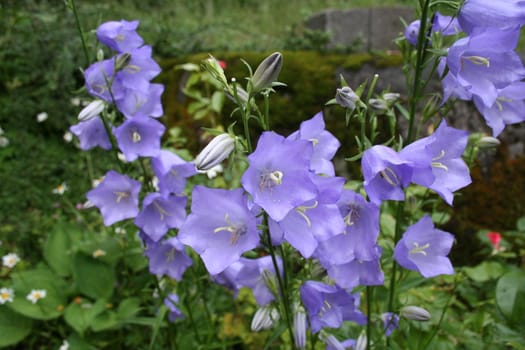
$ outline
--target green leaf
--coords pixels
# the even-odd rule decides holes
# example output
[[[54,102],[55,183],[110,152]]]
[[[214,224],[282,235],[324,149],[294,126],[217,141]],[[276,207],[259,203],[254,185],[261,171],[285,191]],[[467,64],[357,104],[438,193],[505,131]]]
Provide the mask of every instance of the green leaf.
[[[66,228],[61,225],[56,225],[54,230],[49,234],[44,245],[43,253],[45,259],[54,271],[60,276],[67,276],[71,275],[71,263],[72,259],[71,252],[71,240]]]
[[[30,333],[32,325],[32,320],[26,317],[15,312],[4,306],[0,306],[0,347],[3,347],[15,344],[22,340]]]
[[[225,94],[221,91],[215,91],[212,96],[211,99],[211,106],[212,110],[218,113],[220,113],[223,107]]]
[[[49,269],[44,267],[36,269],[24,271],[13,275],[12,277],[15,296],[14,300],[8,306],[15,311],[28,317],[43,320],[49,320],[60,316],[66,304],[66,296],[67,286],[63,280],[62,280]],[[34,304],[25,298],[33,290],[46,290],[46,296],[38,301]]]
[[[94,299],[104,298],[109,299],[113,293],[115,281],[115,274],[114,267],[99,260],[79,252],[80,253],[75,254],[73,260],[73,276],[75,284],[81,293]]]
[[[503,315],[511,325],[518,325],[523,328],[525,324],[525,273],[520,270],[516,270],[508,273],[501,277],[498,282],[496,288],[496,304]]]
[[[91,325],[91,329],[96,332],[118,328],[119,326],[119,321],[115,312],[110,310],[105,310],[104,312],[98,315],[93,321]]]
[[[93,321],[97,315],[103,312],[106,308],[106,301],[101,299],[94,304],[88,302],[72,303],[67,307],[64,313],[64,318],[67,323],[78,333],[83,337],[85,331],[91,326]]]
[[[140,299],[138,298],[127,298],[122,301],[118,306],[117,315],[120,320],[126,320],[133,317],[141,310],[140,303]]]
[[[522,217],[517,220],[517,230],[523,232],[525,232],[525,217]]]
[[[486,261],[477,266],[473,267],[466,267],[463,269],[469,278],[477,282],[484,282],[492,279],[496,279],[502,275],[505,271],[504,267],[500,263],[492,261]]]

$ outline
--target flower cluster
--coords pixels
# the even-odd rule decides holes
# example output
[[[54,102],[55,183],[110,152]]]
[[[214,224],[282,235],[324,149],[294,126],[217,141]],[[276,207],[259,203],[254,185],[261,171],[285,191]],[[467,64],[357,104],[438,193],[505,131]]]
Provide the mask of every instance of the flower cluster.
[[[494,136],[499,135],[506,125],[517,123],[525,121],[525,105],[523,101],[525,97],[525,84],[522,80],[525,76],[525,68],[519,56],[515,51],[522,25],[525,24],[525,3],[518,1],[500,1],[470,0],[465,2],[458,14],[458,21],[453,27],[462,29],[466,35],[453,43],[446,56],[442,58],[439,68],[442,75],[447,72],[443,79],[444,101],[452,97],[464,100],[472,100],[492,130]]]

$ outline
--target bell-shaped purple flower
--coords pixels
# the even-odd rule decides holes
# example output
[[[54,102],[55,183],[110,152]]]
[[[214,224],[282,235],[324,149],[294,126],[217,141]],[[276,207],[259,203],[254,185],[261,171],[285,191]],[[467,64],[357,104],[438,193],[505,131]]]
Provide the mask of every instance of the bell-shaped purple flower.
[[[151,160],[152,169],[155,175],[158,179],[158,183],[159,191],[164,194],[174,193],[175,194],[182,194],[186,183],[186,178],[193,176],[197,173],[193,163],[185,161],[173,152],[166,150],[160,150],[159,154]]]
[[[380,260],[381,254],[381,249],[376,244],[376,257],[371,257],[367,260],[353,259],[346,263],[329,265],[323,264],[326,269],[329,276],[340,287],[350,290],[358,286],[384,285],[384,274],[381,268]]]
[[[193,191],[191,213],[180,229],[178,236],[181,242],[193,248],[201,257],[210,274],[215,275],[225,270],[228,266],[237,261],[243,253],[256,247],[259,243],[259,233],[256,226],[257,220],[254,214],[248,209],[247,198],[242,189],[229,190],[217,189],[211,189],[197,185]]]
[[[161,117],[163,114],[163,109],[161,99],[162,94],[164,90],[164,86],[160,84],[148,84],[146,89],[142,90],[138,89],[126,89],[123,97],[115,102],[118,108],[127,118],[142,117]]]
[[[177,295],[172,293],[167,296],[164,300],[164,304],[168,309],[169,311],[168,318],[170,322],[174,322],[178,319],[184,318],[184,314],[181,311],[176,305],[179,301],[179,299]]]
[[[401,158],[393,149],[381,145],[377,145],[368,149],[363,153],[362,160],[362,170],[364,177],[364,187],[367,194],[373,204],[379,205],[384,200],[395,200],[400,201],[404,199],[404,193],[403,189],[409,185],[412,175],[412,164],[408,161]]]
[[[458,19],[464,31],[470,34],[477,28],[482,27],[509,28],[507,27],[519,27],[525,24],[525,2],[518,0],[466,0],[458,13]]]
[[[334,167],[331,161],[340,146],[340,143],[334,135],[325,129],[325,124],[322,112],[319,112],[312,118],[301,123],[299,131],[297,131],[288,136],[288,140],[298,140],[298,139],[310,141],[313,146],[313,152],[310,165],[311,169],[318,174],[324,174],[330,176],[335,176]]]
[[[126,53],[124,57],[129,57],[129,61],[116,73],[115,78],[124,88],[134,90],[147,91],[149,87],[149,82],[161,72],[161,68],[152,57],[152,48],[148,44],[133,50],[129,53]],[[118,60],[121,55],[116,58]]]
[[[115,101],[121,99],[124,93],[122,85],[117,81],[115,81],[115,60],[113,58],[97,62],[94,63],[86,69],[84,73],[85,83],[88,93],[107,102],[113,103]]]
[[[517,44],[520,32],[519,28],[497,29],[489,27],[474,30],[469,37],[462,38],[454,43],[449,49],[446,62],[449,69],[449,73],[455,78],[458,84],[480,98],[486,106],[491,106],[497,98],[497,89],[502,88],[513,82],[519,81],[525,77],[525,69],[518,54],[514,50]]]
[[[80,122],[70,127],[71,132],[78,137],[80,144],[80,148],[83,150],[89,150],[97,146],[107,150],[111,149],[112,147],[111,143],[105,128],[102,120],[100,116],[96,116],[89,119],[85,121]]]
[[[317,333],[323,328],[339,328],[343,321],[351,320],[361,325],[366,324],[367,318],[358,309],[359,298],[358,294],[351,294],[344,290],[336,286],[330,285],[315,281],[307,281],[301,286],[300,291],[301,299],[305,307],[309,317],[312,332]]]
[[[256,150],[248,158],[250,165],[242,177],[241,182],[244,188],[253,198],[253,202],[263,208],[273,220],[280,221],[294,208],[314,198],[317,194],[316,188],[310,179],[310,173],[309,169],[312,152],[312,143],[302,140],[287,140],[283,137],[272,132],[264,132],[259,139]]]
[[[463,154],[468,142],[468,132],[447,126],[445,120],[443,120],[437,130],[430,136],[421,139],[407,146],[398,153],[401,157],[412,162],[415,170],[412,178],[412,182],[433,190],[439,194],[449,205],[452,205],[453,199],[453,192],[470,184],[471,180],[468,167],[462,158]]]
[[[120,22],[114,21],[106,22],[99,26],[96,32],[97,39],[110,48],[118,52],[127,52],[140,47],[143,43],[143,39],[137,34],[136,30],[139,24],[139,20],[133,21],[129,21],[121,20]]]
[[[138,196],[141,187],[141,183],[126,176],[111,170],[104,177],[103,181],[96,187],[87,193],[87,199],[101,210],[105,226],[109,226],[116,222],[129,218],[133,218],[139,213],[138,200]]]
[[[497,97],[493,105],[487,106],[484,104],[482,99],[475,95],[473,99],[476,106],[485,119],[488,125],[493,131],[493,136],[496,137],[501,133],[506,125],[518,123],[525,121],[525,82],[517,81],[501,89],[497,89]]]
[[[160,150],[160,145],[161,137],[165,130],[164,125],[154,119],[148,118],[132,118],[124,121],[118,128],[114,129],[114,133],[120,149],[125,156],[127,161],[133,161],[140,156],[145,157],[152,157],[157,156]]]
[[[435,228],[431,218],[427,215],[414,224],[410,226],[404,234],[402,238],[396,245],[394,252],[394,258],[404,268],[417,271],[425,278],[433,277],[442,274],[453,274],[454,270],[450,261],[447,256],[452,246],[454,239],[453,235],[449,233]]]
[[[156,242],[162,238],[170,228],[180,228],[186,217],[186,197],[182,197],[174,195],[163,195],[159,193],[149,193],[144,199],[142,204],[143,208],[133,222],[152,240]]]
[[[144,253],[149,259],[149,272],[156,275],[166,275],[175,280],[180,281],[187,268],[193,264],[192,260],[186,253],[184,249],[184,245],[179,241],[177,237],[171,237],[171,238],[157,242],[153,242],[149,241]]]
[[[420,29],[420,20],[416,20],[412,22],[405,28],[404,35],[406,39],[411,45],[415,46],[417,45],[418,37]]]

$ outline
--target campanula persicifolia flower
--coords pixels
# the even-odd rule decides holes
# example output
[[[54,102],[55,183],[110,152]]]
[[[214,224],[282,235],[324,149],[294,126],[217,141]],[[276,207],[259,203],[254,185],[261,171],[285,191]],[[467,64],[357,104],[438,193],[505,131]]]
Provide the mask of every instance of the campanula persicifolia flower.
[[[144,254],[148,257],[149,263],[149,272],[156,275],[166,275],[173,279],[180,281],[187,268],[192,265],[193,261],[186,253],[184,249],[184,246],[177,237],[172,237],[168,239],[156,242],[148,241]]]
[[[209,273],[214,275],[224,271],[227,267],[240,259],[241,254],[254,248],[259,244],[259,232],[256,226],[257,222],[255,215],[248,209],[247,197],[242,189],[228,190],[207,188],[202,186],[196,186],[193,191],[192,198],[191,212],[187,219],[180,229],[178,236],[181,242],[193,248],[201,257]]]
[[[111,169],[104,177],[102,181],[98,186],[87,193],[87,197],[90,203],[98,207],[102,214],[105,226],[109,226],[116,222],[129,218],[134,218],[139,213],[138,202],[138,196],[141,186],[140,182],[132,179],[125,175],[119,174]]]
[[[143,40],[136,31],[139,25],[139,20],[131,21],[120,20],[121,22],[113,21],[106,22],[99,26],[96,32],[97,39],[110,48],[118,52],[128,52],[139,47],[143,44]]]
[[[405,28],[404,35],[406,39],[410,44],[414,46],[417,45],[418,37],[420,29],[420,20],[416,20],[412,22]]]
[[[85,150],[89,150],[98,146],[106,150],[113,148],[101,117],[97,116],[89,119],[85,121],[82,121],[70,127],[71,132],[78,137],[80,144],[80,149]]]
[[[123,153],[127,161],[133,161],[140,156],[145,157],[152,157],[157,156],[160,151],[160,147],[161,137],[165,130],[165,126],[157,120],[150,118],[134,118],[125,120],[120,126],[114,129],[114,133],[120,149]]]
[[[410,226],[396,245],[394,252],[394,258],[404,268],[417,271],[425,278],[433,277],[442,274],[453,274],[454,270],[450,261],[447,256],[452,246],[454,239],[453,235],[449,233],[435,228],[430,216],[426,215],[416,223]]]

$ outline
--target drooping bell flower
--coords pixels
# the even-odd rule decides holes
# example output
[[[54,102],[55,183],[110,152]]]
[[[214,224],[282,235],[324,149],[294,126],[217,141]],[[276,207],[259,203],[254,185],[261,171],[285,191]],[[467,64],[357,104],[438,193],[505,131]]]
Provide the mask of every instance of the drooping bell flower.
[[[96,116],[87,120],[79,122],[79,123],[71,126],[70,129],[71,132],[78,137],[80,144],[80,149],[85,150],[89,150],[98,146],[106,150],[108,150],[112,148],[111,142],[108,135],[103,122],[100,116]]]
[[[104,220],[104,225],[109,226],[116,222],[129,218],[134,218],[139,213],[138,200],[138,196],[141,186],[140,182],[132,179],[125,175],[120,174],[112,170],[110,170],[99,185],[87,193],[87,199],[94,205],[99,208]]]
[[[458,20],[465,32],[471,34],[476,28],[485,27],[493,27],[498,28],[519,27],[525,24],[525,3],[520,0],[466,0],[458,13]]]
[[[143,44],[143,40],[136,31],[139,24],[139,20],[131,21],[120,20],[120,22],[114,21],[105,22],[97,28],[96,35],[98,40],[110,48],[118,52],[128,52],[139,47]]]
[[[149,263],[149,269],[150,273],[161,276],[166,275],[175,280],[180,281],[187,268],[192,265],[193,261],[185,252],[183,244],[179,241],[177,237],[172,237],[168,239],[155,242],[149,241],[144,253],[148,257]]]
[[[394,252],[394,258],[404,268],[417,271],[425,278],[433,277],[442,274],[453,274],[454,270],[450,261],[447,256],[451,249],[455,237],[449,233],[435,228],[431,218],[427,214],[416,223],[410,226],[396,245]]]
[[[241,254],[254,248],[259,244],[259,232],[257,228],[257,219],[248,207],[247,198],[242,189],[228,190],[207,188],[202,186],[196,186],[193,191],[192,198],[191,212],[187,219],[180,229],[178,236],[181,242],[193,248],[201,257],[209,273],[214,275],[223,271],[229,266],[240,259]]]
[[[412,22],[405,28],[404,35],[406,39],[411,45],[416,46],[417,44],[420,28],[420,20],[416,20]]]

